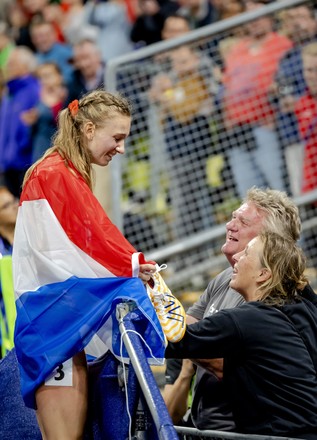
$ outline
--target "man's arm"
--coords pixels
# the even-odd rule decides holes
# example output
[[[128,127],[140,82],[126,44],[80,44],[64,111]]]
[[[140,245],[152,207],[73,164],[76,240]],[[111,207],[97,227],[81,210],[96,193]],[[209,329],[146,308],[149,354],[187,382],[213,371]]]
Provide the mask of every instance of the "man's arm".
[[[173,384],[166,384],[162,393],[163,398],[170,415],[174,424],[179,423],[186,413],[188,409],[188,398],[190,391],[193,377],[195,373],[195,369],[193,364],[189,359],[184,359],[182,363],[182,367],[180,372],[176,380]]]

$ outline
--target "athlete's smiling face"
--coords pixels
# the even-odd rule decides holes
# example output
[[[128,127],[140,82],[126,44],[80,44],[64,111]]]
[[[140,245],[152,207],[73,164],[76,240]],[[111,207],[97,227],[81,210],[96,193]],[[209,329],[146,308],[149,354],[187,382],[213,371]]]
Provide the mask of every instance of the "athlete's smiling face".
[[[91,163],[101,166],[106,166],[116,154],[124,154],[124,142],[130,132],[131,122],[131,117],[118,114],[108,120],[103,127],[97,127],[91,122],[87,123],[85,127],[85,132],[87,139],[87,145],[91,155]]]

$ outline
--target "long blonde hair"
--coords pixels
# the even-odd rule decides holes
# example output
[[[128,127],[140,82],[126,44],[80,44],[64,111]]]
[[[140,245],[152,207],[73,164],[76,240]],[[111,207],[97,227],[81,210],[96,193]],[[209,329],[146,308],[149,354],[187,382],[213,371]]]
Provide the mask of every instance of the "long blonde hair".
[[[24,178],[23,187],[36,166],[48,156],[57,151],[65,161],[66,167],[70,161],[86,181],[90,188],[92,188],[92,170],[90,153],[85,144],[82,127],[86,122],[90,121],[98,128],[104,126],[107,119],[111,119],[119,115],[131,117],[132,110],[131,105],[128,100],[118,94],[112,94],[103,90],[96,90],[85,95],[78,101],[78,108],[77,112],[72,112],[69,107],[61,111],[58,117],[58,128],[52,140],[52,146],[45,152],[43,156],[28,169]]]
[[[259,289],[261,301],[269,305],[275,305],[279,306],[292,301],[295,299],[297,290],[302,290],[307,283],[304,273],[306,266],[306,259],[300,247],[293,240],[279,234],[272,232],[265,231],[259,236],[263,244],[263,253],[261,259],[261,263],[262,267],[266,268],[271,272],[271,277],[261,285]]]

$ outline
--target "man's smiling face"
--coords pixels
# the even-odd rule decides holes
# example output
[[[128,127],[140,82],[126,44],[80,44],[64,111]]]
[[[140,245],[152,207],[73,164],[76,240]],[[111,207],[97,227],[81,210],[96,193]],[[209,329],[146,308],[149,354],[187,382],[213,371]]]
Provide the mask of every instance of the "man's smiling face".
[[[240,206],[237,210],[232,213],[232,218],[226,225],[227,232],[226,237],[226,241],[222,247],[222,251],[232,266],[234,263],[232,257],[237,253],[241,252],[252,239],[257,236],[262,229],[263,225],[263,221],[265,216],[264,212],[260,212],[252,202],[247,202]]]

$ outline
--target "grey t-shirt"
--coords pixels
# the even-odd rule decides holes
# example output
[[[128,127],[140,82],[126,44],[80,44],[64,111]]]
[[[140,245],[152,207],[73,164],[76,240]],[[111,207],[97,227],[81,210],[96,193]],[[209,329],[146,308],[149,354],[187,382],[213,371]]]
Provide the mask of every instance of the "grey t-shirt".
[[[196,374],[196,379],[194,387],[194,393],[191,410],[192,421],[198,429],[205,429],[229,431],[235,431],[235,426],[231,411],[226,395],[226,391],[221,380],[219,380],[213,375],[202,368],[198,366]],[[232,269],[233,268],[229,267],[214,278],[208,285],[205,291],[197,302],[187,310],[187,314],[199,320],[203,318],[214,314],[223,309],[234,308],[245,302],[242,296],[228,286],[231,279]]]

